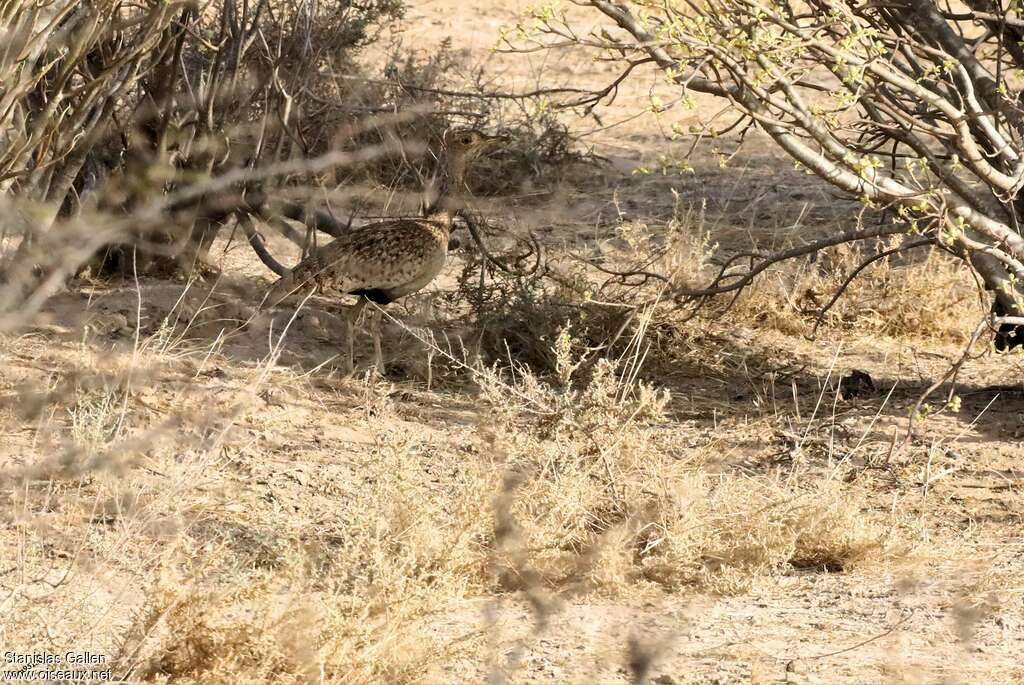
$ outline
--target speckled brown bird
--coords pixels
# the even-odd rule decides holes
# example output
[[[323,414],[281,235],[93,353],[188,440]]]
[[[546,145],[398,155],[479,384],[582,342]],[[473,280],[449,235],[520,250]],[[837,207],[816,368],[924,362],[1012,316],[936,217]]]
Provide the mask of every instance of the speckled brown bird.
[[[274,284],[269,291],[265,302],[272,306],[287,300],[304,297],[315,291],[359,296],[357,303],[348,309],[347,317],[348,369],[353,367],[353,326],[363,308],[370,302],[383,306],[423,288],[435,278],[444,266],[454,214],[459,208],[459,197],[465,190],[465,175],[469,163],[484,150],[498,142],[498,138],[470,129],[448,130],[443,137],[439,182],[424,210],[424,217],[388,220],[362,227],[319,248]],[[375,362],[378,368],[382,366],[379,331],[373,327]]]

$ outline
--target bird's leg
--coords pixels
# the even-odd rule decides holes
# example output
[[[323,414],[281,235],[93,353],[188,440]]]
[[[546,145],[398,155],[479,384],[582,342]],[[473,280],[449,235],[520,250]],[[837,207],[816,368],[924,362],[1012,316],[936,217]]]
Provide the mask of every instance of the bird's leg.
[[[356,304],[349,307],[345,315],[346,323],[347,349],[347,373],[351,374],[354,370],[354,331],[355,325],[363,309],[366,305],[368,301],[365,297],[360,296]]]
[[[373,337],[374,349],[374,363],[378,374],[383,378],[385,369],[383,360],[381,339],[382,333],[382,327],[383,311],[379,305],[375,305],[371,314],[372,319],[371,324],[371,332]]]

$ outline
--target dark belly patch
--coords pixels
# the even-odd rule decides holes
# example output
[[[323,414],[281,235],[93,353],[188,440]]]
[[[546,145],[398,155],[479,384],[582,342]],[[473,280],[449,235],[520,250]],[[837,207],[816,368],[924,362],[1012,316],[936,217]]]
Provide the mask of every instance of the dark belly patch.
[[[390,304],[393,300],[386,291],[379,289],[362,289],[358,290],[352,291],[350,294],[361,296],[366,298],[372,302],[379,305],[385,305]]]

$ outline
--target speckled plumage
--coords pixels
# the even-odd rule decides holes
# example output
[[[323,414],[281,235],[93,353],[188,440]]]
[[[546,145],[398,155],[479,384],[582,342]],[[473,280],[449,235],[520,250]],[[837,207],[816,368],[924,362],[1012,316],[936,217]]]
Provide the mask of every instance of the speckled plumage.
[[[386,297],[386,302],[373,297],[368,298],[383,305],[417,291],[429,283],[442,269],[446,259],[450,225],[443,221],[423,219],[398,219],[377,223],[337,239],[316,251],[275,284],[267,298],[277,302],[291,296],[304,296],[313,290],[340,294],[378,291]]]
[[[450,187],[460,191],[464,186],[464,173],[468,162],[495,139],[474,131],[455,131],[445,135],[445,153],[444,176],[437,196],[430,204],[429,215],[422,219],[400,219],[383,221],[358,229],[319,248],[275,283],[267,295],[270,305],[315,291],[342,294],[358,294],[380,304],[385,304],[420,290],[436,277],[445,263],[452,218],[444,194]]]

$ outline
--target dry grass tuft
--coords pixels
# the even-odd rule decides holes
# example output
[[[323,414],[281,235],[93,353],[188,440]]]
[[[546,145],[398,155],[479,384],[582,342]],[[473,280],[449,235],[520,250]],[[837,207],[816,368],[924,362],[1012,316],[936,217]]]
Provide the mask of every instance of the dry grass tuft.
[[[822,317],[822,328],[836,332],[939,342],[965,343],[974,327],[964,322],[977,321],[985,313],[963,263],[932,247],[889,256],[870,265],[857,276]],[[734,300],[732,292],[714,296],[700,312],[703,320],[721,318],[797,336],[810,334],[819,312],[867,257],[899,245],[898,238],[859,245],[844,244],[804,259],[792,260],[767,269]],[[699,288],[711,283],[722,263],[736,248],[726,249],[711,240],[712,230],[722,232],[721,226],[710,227],[704,211],[676,205],[674,218],[662,226],[624,222],[618,228],[619,246],[598,258],[611,268],[625,270],[640,268],[667,276],[671,284]],[[653,288],[623,288],[606,276],[593,272],[574,276],[580,293],[604,280],[597,298],[624,304],[635,301],[640,293],[655,294]],[[793,246],[785,242],[772,244],[770,252]],[[733,265],[732,271],[742,272],[744,261]]]
[[[668,587],[695,585],[720,592],[739,592],[759,579],[795,569],[842,571],[885,550],[886,532],[857,495],[834,483],[800,485],[798,481],[765,485],[744,477],[711,478],[703,470],[701,457],[679,458],[670,432],[664,430],[670,396],[632,378],[637,357],[619,363],[600,360],[583,388],[574,386],[574,360],[566,331],[556,344],[557,383],[545,383],[523,368],[512,387],[491,374],[483,383],[484,396],[488,398],[500,428],[497,440],[506,452],[509,467],[521,476],[512,510],[521,549],[530,553],[514,562],[528,567],[548,586],[617,593],[646,580]]]
[[[690,502],[686,512],[666,527],[667,546],[662,555],[651,560],[648,571],[651,577],[667,584],[698,583],[718,592],[731,593],[744,591],[765,578],[796,569],[836,572],[848,571],[862,560],[876,558],[884,551],[886,536],[876,517],[865,511],[860,497],[835,485],[810,484],[804,487],[777,484],[773,487],[744,478],[731,478],[710,484],[705,481],[697,502]]]
[[[914,255],[889,257],[870,266],[856,278],[825,315],[822,322],[825,329],[891,338],[961,343],[969,339],[973,329],[972,323],[985,314],[977,296],[966,285],[971,282],[963,263],[933,248]],[[896,244],[881,243],[868,252],[846,245],[834,249],[814,263],[808,261],[791,266],[783,273],[769,274],[738,302],[734,315],[794,336],[811,331],[818,309],[823,308],[865,257]]]
[[[182,553],[174,581],[163,577],[146,594],[146,605],[137,617],[124,651],[137,653],[138,676],[145,680],[199,683],[235,679],[292,683],[320,680],[351,683],[412,682],[434,661],[472,645],[474,641],[439,642],[428,637],[423,618],[447,610],[458,598],[484,591],[486,581],[491,495],[497,488],[495,472],[475,463],[446,479],[443,498],[430,476],[430,455],[423,443],[409,434],[388,433],[354,466],[357,477],[337,492],[328,516],[311,529],[274,530],[275,512],[257,507],[243,518],[249,528],[261,530],[262,539],[252,541],[276,555],[272,563],[242,564],[252,551],[233,548],[238,529],[226,525],[220,537],[194,525],[180,542]],[[205,540],[206,555],[194,548]],[[204,521],[219,515],[207,510]]]

